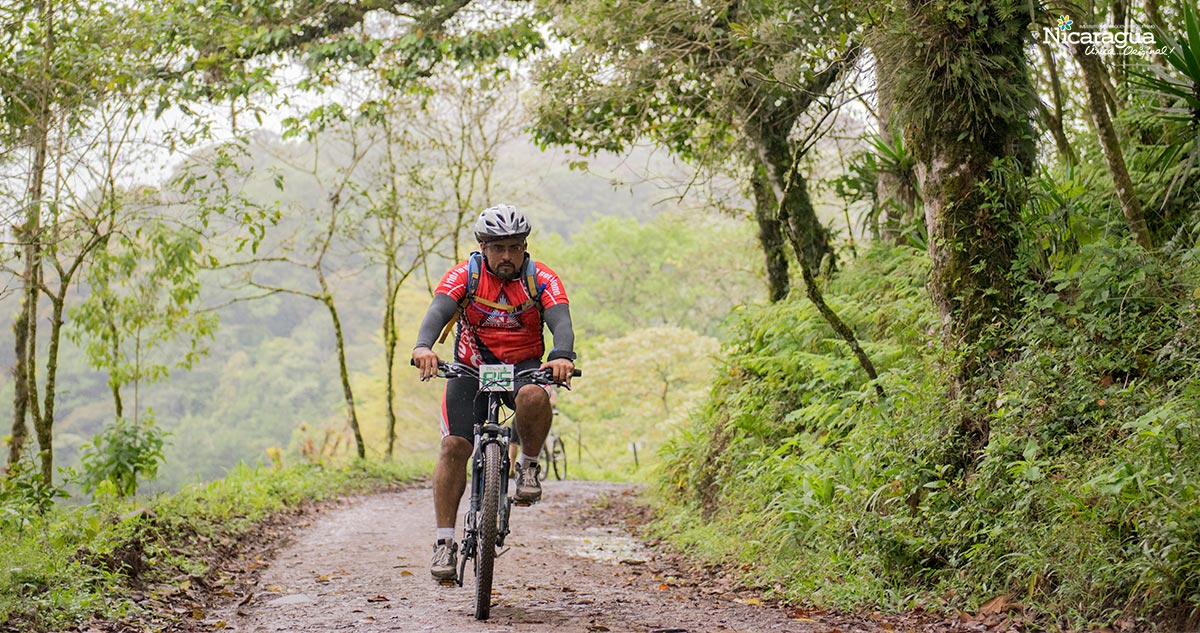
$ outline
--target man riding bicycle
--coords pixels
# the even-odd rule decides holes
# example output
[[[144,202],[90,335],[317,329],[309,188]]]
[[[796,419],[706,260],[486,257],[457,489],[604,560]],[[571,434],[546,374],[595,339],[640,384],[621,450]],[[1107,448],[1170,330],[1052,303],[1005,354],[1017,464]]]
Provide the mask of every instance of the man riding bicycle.
[[[412,357],[423,381],[436,376],[438,358],[431,346],[456,316],[458,325],[454,346],[454,360],[477,368],[482,364],[513,364],[516,372],[537,367],[550,368],[556,381],[568,385],[574,368],[573,331],[567,297],[561,281],[551,269],[530,259],[525,246],[531,227],[523,212],[511,205],[496,205],[481,212],[473,228],[482,253],[452,267],[442,279],[420,327]],[[476,398],[479,382],[472,377],[447,379],[442,410],[440,450],[434,472],[434,501],[437,531],[430,574],[440,582],[457,580],[456,514],[466,486],[466,465],[472,453],[474,422],[485,415],[486,399]],[[506,404],[515,411],[515,426],[524,443],[516,468],[515,502],[528,505],[541,499],[537,455],[552,425],[551,399],[545,388],[518,380],[514,387],[515,396],[504,394]],[[554,345],[545,362],[540,361],[544,353],[543,322],[553,334]]]

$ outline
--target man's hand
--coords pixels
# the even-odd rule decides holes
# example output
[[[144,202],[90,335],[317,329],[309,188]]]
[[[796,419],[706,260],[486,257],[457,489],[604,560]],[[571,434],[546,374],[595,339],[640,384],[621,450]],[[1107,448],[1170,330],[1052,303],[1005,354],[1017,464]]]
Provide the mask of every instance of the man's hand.
[[[549,368],[555,380],[565,385],[569,388],[573,370],[575,365],[569,360],[565,358],[559,358],[543,363],[540,367],[544,369]]]
[[[436,376],[438,365],[438,358],[437,354],[427,347],[418,347],[413,350],[412,357],[414,363],[420,372],[420,377],[422,381],[426,381]]]

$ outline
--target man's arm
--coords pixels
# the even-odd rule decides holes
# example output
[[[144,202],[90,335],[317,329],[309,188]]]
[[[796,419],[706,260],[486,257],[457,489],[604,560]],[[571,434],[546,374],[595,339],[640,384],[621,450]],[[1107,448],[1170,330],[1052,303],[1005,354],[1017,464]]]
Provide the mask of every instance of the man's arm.
[[[553,337],[554,347],[542,367],[551,367],[556,380],[565,383],[569,386],[571,374],[574,368],[574,362],[576,355],[573,351],[574,336],[573,327],[568,304],[563,303],[546,308],[543,318]]]
[[[439,335],[454,315],[458,307],[457,303],[447,294],[435,294],[433,300],[419,328],[412,356],[414,362],[420,371],[422,380],[426,380],[436,375],[438,357],[431,349]]]

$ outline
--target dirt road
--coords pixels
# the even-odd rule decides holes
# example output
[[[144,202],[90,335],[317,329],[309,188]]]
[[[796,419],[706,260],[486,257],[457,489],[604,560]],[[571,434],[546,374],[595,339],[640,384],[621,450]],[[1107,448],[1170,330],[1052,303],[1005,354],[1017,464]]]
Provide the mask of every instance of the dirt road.
[[[427,573],[433,537],[432,496],[428,488],[367,496],[315,516],[262,572],[250,598],[240,605],[232,602],[207,615],[212,629],[245,632],[511,631],[570,633],[608,631],[700,632],[705,631],[895,631],[905,627],[856,619],[804,614],[760,604],[751,594],[731,592],[729,585],[694,581],[633,539],[615,513],[596,510],[631,492],[625,484],[550,481],[546,484],[544,501],[530,508],[515,508],[508,551],[497,560],[491,619],[483,623],[473,619],[473,577],[469,571],[465,587],[444,588],[433,583]]]

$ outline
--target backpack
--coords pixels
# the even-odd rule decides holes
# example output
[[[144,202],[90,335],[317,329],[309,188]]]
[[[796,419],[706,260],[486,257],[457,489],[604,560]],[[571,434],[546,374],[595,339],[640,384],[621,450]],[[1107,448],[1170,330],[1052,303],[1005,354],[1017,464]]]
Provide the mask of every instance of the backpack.
[[[452,328],[464,314],[470,303],[474,302],[492,309],[491,315],[502,313],[513,315],[522,313],[531,308],[537,308],[540,317],[542,311],[540,297],[547,284],[538,285],[536,265],[532,257],[526,257],[522,277],[525,281],[527,292],[530,298],[521,304],[513,306],[496,303],[485,299],[475,297],[475,293],[484,264],[483,255],[479,252],[472,252],[468,261],[468,269],[467,290],[454,315],[444,328],[438,341],[439,344],[444,342]]]

